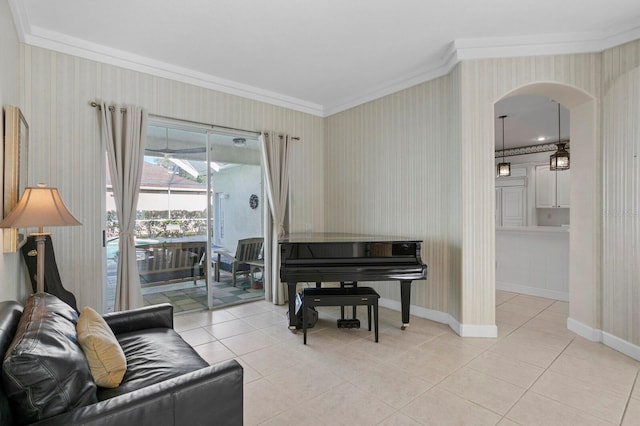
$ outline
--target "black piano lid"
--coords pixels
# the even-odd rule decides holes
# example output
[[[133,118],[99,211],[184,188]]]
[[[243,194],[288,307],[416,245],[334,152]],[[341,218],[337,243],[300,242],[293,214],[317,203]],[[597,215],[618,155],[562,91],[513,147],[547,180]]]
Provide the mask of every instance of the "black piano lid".
[[[377,281],[394,280],[405,281],[425,279],[427,270],[421,259],[421,240],[410,240],[393,236],[380,236],[356,234],[318,233],[291,234],[280,241],[280,277],[283,282],[300,282],[304,281],[327,282],[356,281]]]
[[[294,233],[286,235],[278,241],[281,243],[329,243],[352,242],[375,242],[422,243],[422,240],[412,239],[395,236],[381,236],[361,234],[339,233]]]
[[[420,255],[422,241],[413,241],[398,237],[365,235],[360,234],[316,233],[309,233],[305,234],[292,234],[280,241],[280,249],[281,265],[290,264],[320,263],[335,264],[355,264],[363,262],[369,264],[375,262],[387,264],[401,262],[417,262]]]

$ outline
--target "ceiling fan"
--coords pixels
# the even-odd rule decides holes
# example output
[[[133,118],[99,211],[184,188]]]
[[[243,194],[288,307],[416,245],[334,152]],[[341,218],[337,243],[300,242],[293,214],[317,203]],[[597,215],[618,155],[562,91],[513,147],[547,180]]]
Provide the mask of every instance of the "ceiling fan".
[[[162,153],[165,157],[169,157],[173,154],[191,154],[206,153],[206,147],[198,147],[177,149],[169,148],[168,128],[165,128],[165,135],[166,147],[159,149],[155,149],[147,148],[144,150],[151,152]]]
[[[206,147],[199,147],[179,149],[173,149],[169,148],[168,128],[165,128],[165,134],[166,146],[162,149],[157,149],[145,148],[145,151],[161,153],[165,159],[173,163],[177,166],[182,169],[195,178],[198,178],[199,172],[193,167],[189,161],[185,161],[175,158],[174,159],[174,154],[194,154],[206,152]]]
[[[194,147],[196,148],[173,149],[168,148],[158,149],[154,149],[146,148],[146,151],[161,153],[167,156],[174,154],[191,154],[202,153],[206,152],[206,147]]]

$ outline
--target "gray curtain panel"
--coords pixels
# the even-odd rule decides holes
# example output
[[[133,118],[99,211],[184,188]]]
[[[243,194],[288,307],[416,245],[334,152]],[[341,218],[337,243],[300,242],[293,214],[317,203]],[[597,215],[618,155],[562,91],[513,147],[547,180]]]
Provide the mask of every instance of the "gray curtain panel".
[[[284,236],[286,232],[284,221],[286,210],[289,185],[289,177],[288,166],[289,162],[290,140],[289,135],[279,135],[272,132],[264,132],[260,138],[263,165],[265,176],[265,181],[272,221],[271,244],[265,241],[265,249],[269,249],[271,264],[270,272],[271,282],[271,301],[276,304],[284,304],[286,292],[283,285],[280,281],[279,274],[280,257],[278,247],[278,240]]]
[[[147,124],[147,112],[140,107],[132,106],[108,105],[103,102],[101,106],[102,118],[102,134],[106,143],[113,193],[119,225],[119,252],[117,270],[117,281],[114,311],[118,311],[131,309],[143,306],[143,301],[136,259],[134,230],[135,226],[137,204],[142,171]]]

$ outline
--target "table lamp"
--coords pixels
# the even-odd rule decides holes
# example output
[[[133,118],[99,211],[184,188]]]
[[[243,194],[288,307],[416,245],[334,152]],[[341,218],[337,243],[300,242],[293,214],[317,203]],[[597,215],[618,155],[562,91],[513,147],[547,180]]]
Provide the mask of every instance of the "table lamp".
[[[37,248],[37,292],[44,292],[44,276],[45,246],[46,236],[51,234],[43,232],[43,226],[76,226],[81,224],[66,208],[56,188],[47,187],[42,183],[35,187],[27,187],[16,206],[0,224],[0,228],[24,228],[37,227],[39,232],[30,234],[35,237]]]

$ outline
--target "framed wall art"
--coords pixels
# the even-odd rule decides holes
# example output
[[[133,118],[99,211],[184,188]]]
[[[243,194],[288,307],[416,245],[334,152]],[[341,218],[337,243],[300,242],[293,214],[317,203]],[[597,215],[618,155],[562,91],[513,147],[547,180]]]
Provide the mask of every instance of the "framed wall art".
[[[17,205],[19,198],[27,186],[27,177],[29,130],[28,124],[19,108],[14,106],[4,106],[4,180],[3,203],[3,217],[7,216],[12,209]],[[26,241],[26,230],[4,229],[3,249],[5,253],[17,251]]]

